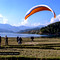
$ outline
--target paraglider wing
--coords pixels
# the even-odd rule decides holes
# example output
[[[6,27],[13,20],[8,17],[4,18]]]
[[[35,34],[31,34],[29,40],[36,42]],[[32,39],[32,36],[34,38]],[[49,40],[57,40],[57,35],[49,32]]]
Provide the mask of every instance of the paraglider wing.
[[[51,8],[46,5],[38,5],[32,8],[26,13],[25,20],[30,16],[35,13],[40,11],[44,11],[45,10],[50,11],[54,14],[54,18],[56,18],[56,14],[55,13]]]

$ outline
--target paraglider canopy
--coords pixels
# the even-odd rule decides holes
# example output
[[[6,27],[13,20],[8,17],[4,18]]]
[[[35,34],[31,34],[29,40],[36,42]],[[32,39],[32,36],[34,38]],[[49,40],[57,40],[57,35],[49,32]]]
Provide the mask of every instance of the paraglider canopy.
[[[39,5],[35,6],[28,11],[25,16],[25,20],[30,16],[35,13],[40,11],[44,11],[45,10],[50,11],[54,14],[54,18],[56,18],[56,14],[55,13],[51,8],[46,5]]]

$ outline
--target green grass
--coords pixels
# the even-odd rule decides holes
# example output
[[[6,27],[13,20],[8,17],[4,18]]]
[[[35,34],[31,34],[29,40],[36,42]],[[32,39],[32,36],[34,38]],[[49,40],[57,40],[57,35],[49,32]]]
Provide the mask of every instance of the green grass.
[[[1,58],[5,58],[6,57],[6,58],[11,57],[20,57],[33,58],[53,58],[51,59],[55,58],[59,58],[60,60],[60,38],[35,38],[33,42],[32,42],[30,38],[22,38],[23,40],[21,45],[18,45],[17,40],[16,42],[16,38],[9,38],[8,40],[8,44],[10,45],[6,46],[5,45],[5,40],[6,39],[2,38],[1,49],[0,47],[0,52],[18,52],[21,54],[19,55],[8,55],[4,56],[6,55],[0,55]]]

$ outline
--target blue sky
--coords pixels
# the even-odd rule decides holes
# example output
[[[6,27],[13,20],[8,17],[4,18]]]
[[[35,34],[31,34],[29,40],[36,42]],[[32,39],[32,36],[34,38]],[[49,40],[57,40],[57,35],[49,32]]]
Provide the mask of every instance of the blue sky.
[[[31,26],[45,25],[46,25],[55,21],[60,21],[60,0],[0,0],[0,23],[4,24],[8,24],[18,26],[22,25]],[[53,14],[49,11],[42,11],[34,14],[28,18],[29,19],[25,21],[24,19],[25,15],[29,9],[33,7],[33,6],[40,5],[42,5],[40,4],[47,5],[51,8],[53,9],[56,14],[57,18],[55,19],[53,18]]]

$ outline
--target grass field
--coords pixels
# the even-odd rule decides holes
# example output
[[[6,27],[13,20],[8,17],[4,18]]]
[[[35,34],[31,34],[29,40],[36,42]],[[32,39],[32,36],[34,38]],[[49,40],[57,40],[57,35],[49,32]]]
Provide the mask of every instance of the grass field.
[[[32,42],[30,38],[21,38],[23,39],[22,44],[18,45],[17,40],[16,38],[8,38],[8,44],[10,45],[6,46],[5,45],[5,38],[2,37],[1,48],[0,47],[0,52],[18,52],[21,54],[17,55],[0,55],[1,58],[14,57],[24,57],[28,58],[26,57],[33,58],[42,58],[40,59],[45,58],[49,58],[51,59],[56,58],[54,59],[59,58],[60,60],[60,38],[35,38],[33,42]]]

